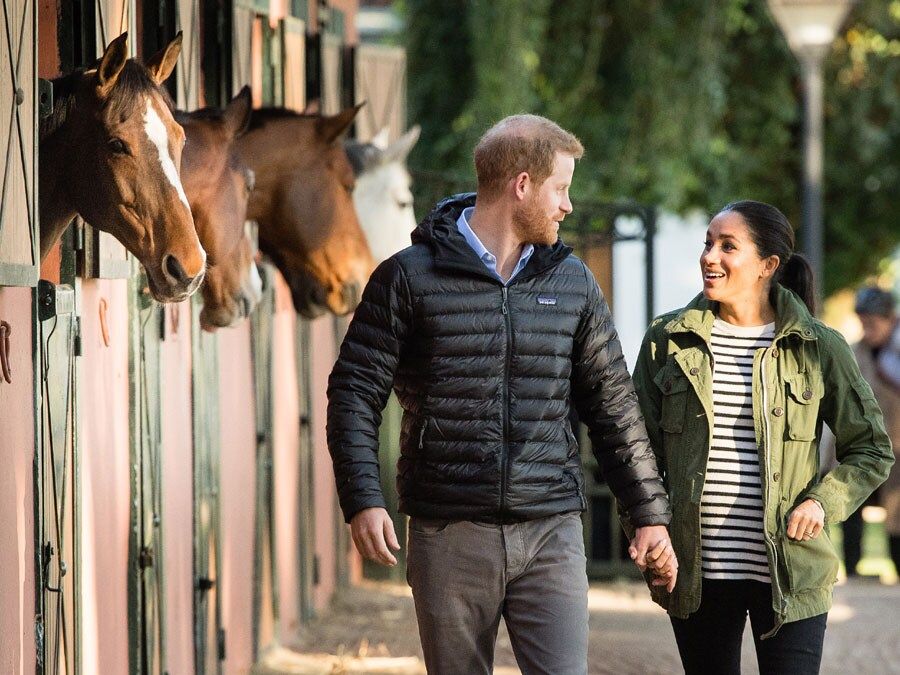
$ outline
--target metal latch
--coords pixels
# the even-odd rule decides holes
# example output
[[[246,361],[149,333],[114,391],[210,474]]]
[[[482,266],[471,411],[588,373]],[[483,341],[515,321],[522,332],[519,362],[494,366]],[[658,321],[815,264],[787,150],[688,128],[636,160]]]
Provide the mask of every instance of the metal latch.
[[[68,285],[57,285],[45,280],[40,280],[38,287],[39,309],[39,319],[43,321],[64,314],[75,313],[75,296],[74,289]]]
[[[54,105],[53,94],[53,84],[51,80],[43,79],[39,79],[38,84],[39,106],[38,105],[39,115],[41,119],[48,117],[52,114]]]

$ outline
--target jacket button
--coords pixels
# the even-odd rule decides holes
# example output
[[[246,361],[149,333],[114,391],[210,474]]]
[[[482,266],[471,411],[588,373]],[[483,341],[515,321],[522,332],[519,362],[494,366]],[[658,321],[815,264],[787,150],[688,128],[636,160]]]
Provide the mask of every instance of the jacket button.
[[[667,393],[671,391],[672,387],[672,383],[670,382],[666,382],[664,388]]]
[[[777,417],[779,417],[783,415],[784,410],[780,407],[776,407],[775,409],[774,407],[773,414]]]
[[[690,369],[690,374],[694,376],[698,375],[699,373],[699,369],[695,367]]]
[[[775,472],[773,475],[773,482],[778,482],[780,478],[780,474],[779,472]]]
[[[779,357],[779,350],[776,348],[772,350],[772,357],[776,359]]]
[[[805,400],[809,400],[811,399],[813,394],[811,390],[807,389],[802,394],[802,398]]]

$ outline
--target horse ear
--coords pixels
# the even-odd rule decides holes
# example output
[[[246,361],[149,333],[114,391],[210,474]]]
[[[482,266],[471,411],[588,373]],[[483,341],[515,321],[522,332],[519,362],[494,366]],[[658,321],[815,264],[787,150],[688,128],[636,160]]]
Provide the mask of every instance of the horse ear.
[[[328,143],[335,141],[339,136],[347,130],[352,123],[356,115],[364,104],[362,103],[350,108],[346,108],[336,115],[320,117],[316,123],[317,132],[320,137]]]
[[[370,142],[371,144],[380,150],[385,151],[389,145],[389,134],[390,130],[389,127],[385,126],[374,136]]]
[[[249,86],[245,85],[237,95],[228,103],[223,112],[223,119],[225,126],[232,138],[240,137],[247,129],[249,125],[252,110],[251,91]]]
[[[421,129],[419,125],[415,125],[409,130],[403,136],[385,150],[386,160],[388,161],[404,162],[407,157],[419,138]]]
[[[98,88],[101,97],[106,97],[115,85],[128,59],[127,32],[120,35],[106,47],[97,70]]]
[[[182,47],[183,32],[179,31],[173,40],[164,48],[151,57],[145,66],[149,72],[151,78],[157,85],[161,85],[170,76],[174,69]]]

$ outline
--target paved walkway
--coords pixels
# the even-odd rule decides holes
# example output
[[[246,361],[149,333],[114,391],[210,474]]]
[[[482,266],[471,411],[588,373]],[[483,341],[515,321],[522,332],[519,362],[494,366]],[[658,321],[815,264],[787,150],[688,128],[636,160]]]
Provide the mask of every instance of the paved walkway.
[[[386,584],[368,584],[341,593],[330,611],[311,624],[293,649],[305,657],[281,653],[272,662],[273,668],[259,669],[258,673],[423,673],[412,599],[406,586]],[[589,598],[591,635],[590,639],[589,672],[593,674],[613,673],[624,675],[680,673],[681,669],[668,620],[663,612],[650,602],[645,589],[637,583],[593,585]],[[852,582],[836,587],[834,609],[830,613],[822,671],[824,675],[878,675],[900,672],[900,585],[886,586],[871,582]],[[518,672],[506,632],[501,626],[496,658],[495,675],[512,675]],[[752,641],[748,631],[744,645],[744,673],[757,673]]]

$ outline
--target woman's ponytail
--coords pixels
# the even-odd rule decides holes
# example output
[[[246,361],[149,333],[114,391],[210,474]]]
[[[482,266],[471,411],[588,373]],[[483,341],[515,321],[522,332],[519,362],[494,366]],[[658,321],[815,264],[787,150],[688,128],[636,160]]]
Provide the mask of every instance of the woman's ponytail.
[[[775,276],[774,281],[796,294],[804,303],[812,315],[816,315],[815,303],[815,282],[811,265],[805,256],[799,253],[794,253],[780,267]]]

